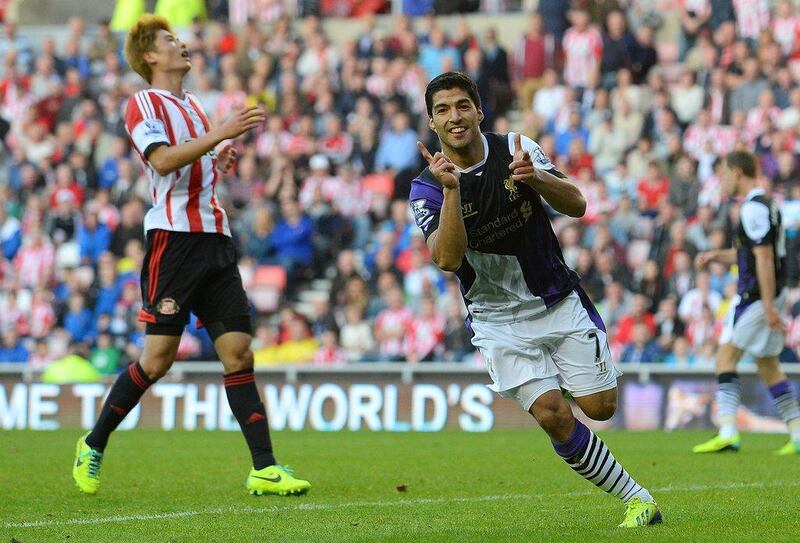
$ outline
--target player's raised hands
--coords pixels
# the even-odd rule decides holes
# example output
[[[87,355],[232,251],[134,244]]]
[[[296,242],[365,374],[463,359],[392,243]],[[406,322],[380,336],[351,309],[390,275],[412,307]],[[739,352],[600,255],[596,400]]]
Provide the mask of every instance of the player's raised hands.
[[[235,148],[230,144],[226,144],[217,154],[217,169],[224,173],[228,172],[234,164],[238,154]]]
[[[522,147],[521,138],[520,133],[516,133],[514,139],[514,147],[515,151],[509,169],[512,173],[512,177],[514,181],[527,182],[534,180],[536,174],[536,170],[533,165],[529,152]]]
[[[460,179],[460,173],[454,164],[441,152],[437,152],[432,156],[422,142],[417,141],[417,145],[424,159],[428,162],[430,171],[439,182],[446,188],[458,188]]]
[[[224,122],[220,127],[220,129],[225,139],[233,139],[258,126],[264,122],[266,118],[263,110],[258,106],[244,107],[235,112],[234,115]]]

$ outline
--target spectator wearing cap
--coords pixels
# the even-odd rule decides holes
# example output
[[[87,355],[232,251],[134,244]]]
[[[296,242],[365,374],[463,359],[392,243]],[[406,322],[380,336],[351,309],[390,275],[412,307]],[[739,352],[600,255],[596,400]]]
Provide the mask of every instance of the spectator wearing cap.
[[[334,176],[330,175],[330,162],[328,157],[323,154],[314,154],[309,161],[310,174],[304,180],[300,191],[299,202],[304,210],[308,212],[319,193],[324,202],[330,202],[341,186],[341,180]]]

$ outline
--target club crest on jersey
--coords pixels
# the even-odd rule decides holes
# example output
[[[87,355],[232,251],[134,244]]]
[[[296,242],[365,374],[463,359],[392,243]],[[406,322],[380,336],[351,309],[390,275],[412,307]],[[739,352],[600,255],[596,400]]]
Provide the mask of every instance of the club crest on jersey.
[[[168,316],[175,315],[180,311],[180,307],[174,299],[170,298],[162,298],[156,306],[158,313]]]
[[[509,191],[509,201],[514,203],[519,196],[518,188],[512,176],[509,176],[504,182],[505,189]]]

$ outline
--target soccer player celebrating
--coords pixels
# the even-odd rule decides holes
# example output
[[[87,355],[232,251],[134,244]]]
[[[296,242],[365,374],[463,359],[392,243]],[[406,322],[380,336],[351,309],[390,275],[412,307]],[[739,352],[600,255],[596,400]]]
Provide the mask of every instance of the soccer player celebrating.
[[[776,453],[780,455],[800,454],[800,411],[796,394],[779,364],[778,357],[784,346],[785,326],[782,317],[787,301],[785,265],[785,235],[778,206],[756,183],[756,159],[750,152],[734,151],[727,156],[724,173],[732,193],[745,197],[739,212],[739,227],[735,238],[736,248],[703,252],[695,257],[698,270],[714,260],[727,265],[738,264],[738,296],[728,314],[726,324],[721,336],[716,362],[718,385],[716,396],[718,406],[719,432],[715,437],[693,448],[694,453],[704,453],[739,450],[741,441],[736,424],[736,415],[740,404],[741,386],[736,367],[743,353],[747,352],[755,358],[760,377],[768,387],[777,408],[790,429],[790,440]]]
[[[145,391],[169,370],[174,360],[184,328],[192,311],[200,318],[213,341],[225,371],[224,383],[230,408],[239,422],[254,462],[245,485],[251,494],[297,494],[306,492],[311,484],[294,477],[273,455],[265,409],[258,392],[254,378],[249,305],[238,269],[226,213],[218,204],[215,188],[220,171],[231,167],[237,155],[230,143],[215,153],[218,144],[241,135],[265,121],[264,113],[256,107],[243,108],[222,125],[212,129],[198,100],[182,88],[183,78],[191,67],[186,45],[176,38],[165,18],[145,13],[126,36],[125,55],[131,67],[151,85],[149,89],[136,93],[127,104],[126,128],[134,148],[141,159],[149,176],[152,205],[144,220],[148,247],[141,275],[143,307],[138,318],[146,323],[146,337],[142,357],[119,376],[106,399],[93,430],[79,439],[72,475],[80,490],[91,495],[98,491],[100,466],[110,434],[138,402]]]
[[[550,437],[556,452],[580,475],[627,504],[623,527],[637,527],[661,522],[662,516],[651,494],[631,477],[610,452],[602,440],[575,418],[560,389],[568,390],[584,413],[595,420],[608,420],[616,411],[617,375],[607,343],[604,323],[581,287],[578,275],[566,265],[542,201],[542,196],[555,210],[574,217],[582,216],[587,205],[580,191],[557,170],[535,141],[517,134],[482,134],[479,127],[483,114],[475,82],[460,73],[448,72],[430,81],[425,93],[430,128],[436,132],[443,150],[432,155],[421,142],[417,145],[429,165],[412,183],[410,201],[417,225],[422,229],[435,263],[442,269],[457,273],[470,316],[474,345],[482,352],[496,392],[513,399],[536,419]]]

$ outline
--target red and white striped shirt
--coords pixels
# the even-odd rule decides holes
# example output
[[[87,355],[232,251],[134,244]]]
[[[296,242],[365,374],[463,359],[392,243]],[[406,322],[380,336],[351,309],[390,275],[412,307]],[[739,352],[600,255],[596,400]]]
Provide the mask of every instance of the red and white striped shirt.
[[[781,114],[781,109],[775,106],[768,108],[758,107],[749,111],[746,120],[746,127],[747,137],[753,141],[763,134],[766,128],[765,122],[768,118],[772,123],[772,127],[776,126]]]
[[[48,242],[42,243],[31,243],[23,246],[16,255],[15,261],[15,265],[17,277],[20,283],[24,287],[28,287],[47,286],[52,278],[55,261],[55,248]]]
[[[788,18],[782,18],[776,17],[772,22],[772,32],[775,39],[781,46],[783,54],[789,56],[796,50],[800,41],[800,16],[796,15]]]
[[[696,160],[705,150],[707,143],[714,144],[716,136],[718,131],[716,126],[712,125],[704,126],[697,124],[693,124],[689,126],[684,134],[683,141],[684,150]]]
[[[147,213],[144,220],[145,230],[161,229],[170,231],[218,233],[231,236],[226,213],[219,205],[215,189],[219,174],[216,166],[217,158],[212,150],[194,162],[162,177],[152,166],[145,156],[151,146],[159,144],[174,146],[204,136],[210,129],[208,119],[197,98],[186,92],[183,100],[166,91],[159,89],[149,89],[137,93],[129,100],[126,113],[126,129],[133,145],[144,165],[148,176],[153,207]]]
[[[572,27],[564,34],[563,45],[566,57],[564,71],[565,82],[572,87],[584,87],[588,85],[591,74],[598,69],[602,53],[603,44],[601,35],[595,28],[588,28],[582,32]]]
[[[761,30],[768,28],[770,20],[769,2],[766,0],[734,0],[733,2],[737,18],[738,36],[745,38],[757,39],[759,37]]]

